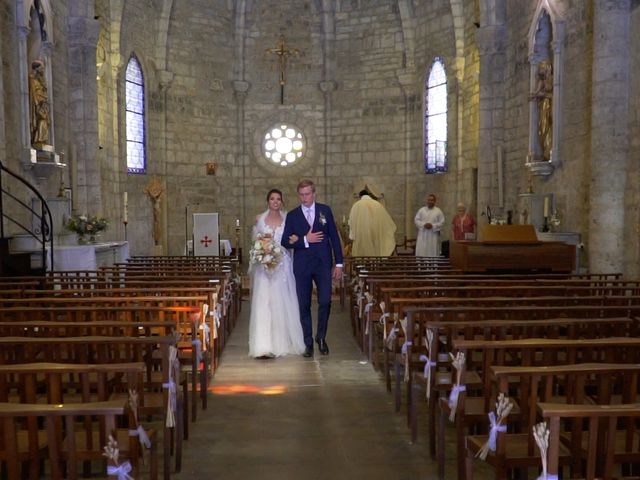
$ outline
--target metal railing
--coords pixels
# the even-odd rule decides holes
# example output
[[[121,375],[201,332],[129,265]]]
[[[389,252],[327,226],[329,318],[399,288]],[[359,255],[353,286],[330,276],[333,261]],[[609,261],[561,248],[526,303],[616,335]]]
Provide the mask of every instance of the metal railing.
[[[41,247],[42,257],[42,267],[45,271],[47,267],[47,243],[49,247],[50,260],[49,269],[54,270],[53,229],[53,225],[51,212],[46,201],[36,188],[21,176],[7,168],[0,161],[0,238],[5,238],[5,221],[11,223],[19,228],[23,232],[29,235],[36,240]],[[15,179],[38,198],[40,202],[39,212],[32,206],[26,203],[5,188],[5,179]],[[18,211],[28,210],[29,214],[29,219],[33,219],[30,223],[30,227],[26,225],[16,218],[5,212],[8,201],[19,206]]]

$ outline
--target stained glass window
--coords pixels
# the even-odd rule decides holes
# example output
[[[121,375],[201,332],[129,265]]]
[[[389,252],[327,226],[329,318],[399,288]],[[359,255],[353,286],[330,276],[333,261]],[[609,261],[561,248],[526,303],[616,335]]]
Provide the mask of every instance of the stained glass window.
[[[426,173],[438,173],[447,171],[447,81],[443,62],[440,57],[436,57],[432,65],[425,85],[424,110],[424,164]]]
[[[140,64],[135,57],[131,57],[127,66],[125,79],[126,119],[127,165],[128,173],[141,174],[146,172],[145,122],[144,78]]]

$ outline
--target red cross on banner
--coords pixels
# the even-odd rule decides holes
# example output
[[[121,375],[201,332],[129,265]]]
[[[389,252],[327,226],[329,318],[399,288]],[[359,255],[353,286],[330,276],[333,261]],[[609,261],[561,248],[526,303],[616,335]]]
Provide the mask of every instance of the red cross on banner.
[[[213,256],[219,255],[219,226],[217,213],[193,213],[193,222],[194,256],[202,255]]]

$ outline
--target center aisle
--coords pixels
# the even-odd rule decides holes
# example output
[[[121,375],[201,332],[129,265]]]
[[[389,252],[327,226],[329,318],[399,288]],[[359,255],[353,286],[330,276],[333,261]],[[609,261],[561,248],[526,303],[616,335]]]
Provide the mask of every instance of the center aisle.
[[[338,302],[334,300],[327,341],[331,351],[329,356],[322,356],[316,351],[313,360],[295,356],[266,360],[257,360],[247,357],[250,303],[244,300],[239,321],[223,354],[220,366],[210,386],[209,402],[207,411],[199,410],[197,424],[191,424],[190,438],[185,444],[182,473],[171,476],[180,480],[213,478],[217,480],[276,479],[395,479],[436,478],[436,464],[429,457],[424,440],[412,446],[404,414],[394,414],[391,395],[387,393],[381,378],[368,363],[361,364],[362,357],[350,331],[350,322],[347,310],[341,312]]]

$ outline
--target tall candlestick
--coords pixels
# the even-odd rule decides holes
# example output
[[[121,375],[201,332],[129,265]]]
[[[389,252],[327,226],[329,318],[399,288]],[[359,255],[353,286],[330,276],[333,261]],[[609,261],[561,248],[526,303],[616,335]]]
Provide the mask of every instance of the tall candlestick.
[[[549,198],[547,197],[544,198],[543,217],[547,218],[549,215]]]
[[[128,193],[125,191],[123,195],[123,222],[128,222]]]

